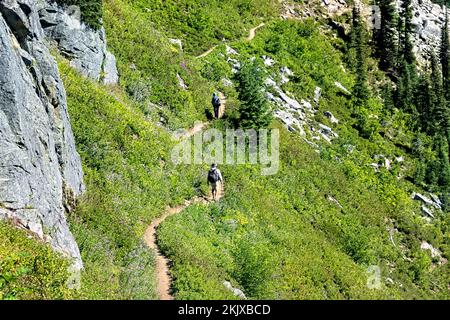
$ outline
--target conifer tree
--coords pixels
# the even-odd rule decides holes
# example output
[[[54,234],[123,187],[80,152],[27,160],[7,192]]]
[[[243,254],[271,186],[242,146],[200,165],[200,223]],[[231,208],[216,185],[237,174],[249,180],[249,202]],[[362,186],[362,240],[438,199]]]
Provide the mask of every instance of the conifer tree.
[[[447,100],[450,100],[450,93],[449,91],[450,87],[449,68],[450,48],[449,43],[448,20],[448,13],[446,9],[445,22],[442,29],[441,34],[440,58],[441,67],[442,71],[443,83],[445,93]]]
[[[438,172],[436,174],[438,177],[438,184],[442,187],[450,187],[450,168],[449,153],[449,148],[447,139],[442,136],[437,136],[436,139],[438,157],[437,162],[435,166]]]
[[[445,21],[441,33],[440,59],[442,74],[443,87],[445,102],[445,107],[438,111],[441,113],[442,121],[441,125],[442,127],[442,132],[446,138],[450,148],[450,65],[450,49],[448,24],[449,20],[447,8],[446,7]]]
[[[431,56],[431,96],[430,98],[432,109],[431,111],[433,115],[432,120],[428,127],[431,129],[431,133],[441,134],[446,136],[445,128],[447,124],[446,125],[447,113],[447,105],[445,100],[443,87],[442,82],[442,77],[438,61],[435,54],[432,51]]]
[[[413,117],[418,117],[417,112],[416,105],[416,100],[414,96],[414,92],[417,85],[418,77],[416,68],[415,64],[409,64],[405,59],[401,59],[400,63],[398,67],[398,77],[396,83],[397,89],[395,93],[395,101],[397,108],[413,115]]]
[[[414,28],[412,22],[412,17],[413,19],[411,0],[402,0],[401,5],[401,17],[399,21],[403,22],[399,24],[402,26],[399,29],[400,38],[399,49],[399,55],[409,64],[415,64],[415,57],[413,51],[413,46],[411,38],[412,33],[414,32]]]
[[[380,8],[381,16],[381,27],[377,34],[377,52],[380,59],[380,64],[381,68],[392,75],[395,75],[395,71],[397,63],[397,38],[396,34],[397,24],[397,15],[393,0],[379,0],[378,4]]]
[[[244,128],[263,128],[268,126],[272,120],[272,116],[268,102],[264,94],[264,77],[263,70],[256,59],[253,61],[249,61],[243,64],[240,70],[236,75],[236,79],[239,85],[238,88],[238,97],[241,103],[239,108],[240,120],[240,126]]]
[[[353,5],[353,21],[351,37],[352,49],[351,47],[352,54],[355,58],[354,65],[356,76],[356,82],[353,89],[355,102],[355,106],[358,107],[364,106],[369,98],[370,93],[367,84],[367,57],[368,47],[367,43],[368,39],[367,32],[361,18],[360,8],[358,4]]]
[[[431,81],[428,72],[424,72],[420,77],[415,91],[415,95],[417,110],[419,117],[416,122],[416,129],[419,129],[424,132],[428,131],[428,126],[432,121],[432,113],[431,106],[432,108],[431,95]]]

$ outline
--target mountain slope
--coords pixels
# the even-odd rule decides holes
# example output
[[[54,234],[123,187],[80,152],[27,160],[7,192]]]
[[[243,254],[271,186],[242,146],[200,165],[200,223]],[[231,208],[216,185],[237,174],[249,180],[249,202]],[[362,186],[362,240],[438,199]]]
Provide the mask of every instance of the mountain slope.
[[[368,58],[368,84],[372,94],[363,109],[354,108],[353,91],[357,78],[347,58],[349,14],[330,19],[322,1],[227,1],[194,1],[104,0],[102,12],[108,47],[115,56],[120,77],[117,84],[98,84],[101,74],[92,79],[85,78],[63,50],[53,50],[67,97],[67,105],[76,146],[82,162],[86,190],[67,217],[69,227],[79,247],[84,267],[79,290],[66,291],[66,261],[53,253],[42,243],[7,225],[0,224],[5,245],[0,246],[0,258],[11,257],[0,268],[0,287],[0,298],[157,299],[154,251],[144,245],[144,232],[166,209],[207,194],[206,173],[210,164],[175,165],[171,156],[181,129],[189,131],[199,121],[220,132],[240,125],[243,100],[238,75],[241,66],[254,62],[264,80],[259,92],[264,94],[275,118],[269,128],[280,130],[280,170],[274,175],[262,176],[260,165],[220,165],[226,184],[226,196],[210,206],[194,205],[166,219],[157,229],[158,248],[172,261],[173,295],[176,299],[238,299],[236,288],[250,299],[449,299],[450,220],[444,199],[445,191],[429,189],[425,184],[413,184],[419,160],[413,152],[415,133],[407,125],[408,114],[384,104],[382,86],[391,80],[378,67],[377,57]],[[223,120],[212,120],[211,96],[214,91],[225,94],[227,106]],[[265,22],[251,41],[245,39],[250,29],[259,25]],[[33,261],[50,261],[42,270],[29,268]],[[20,243],[27,257],[18,257],[15,245]],[[40,281],[49,286],[49,290],[33,285]],[[197,57],[210,48],[209,55]],[[58,2],[72,4],[72,0]]]

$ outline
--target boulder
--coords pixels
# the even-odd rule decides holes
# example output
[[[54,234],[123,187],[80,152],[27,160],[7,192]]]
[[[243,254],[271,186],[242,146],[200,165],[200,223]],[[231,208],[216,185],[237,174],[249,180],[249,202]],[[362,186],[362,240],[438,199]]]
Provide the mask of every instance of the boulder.
[[[314,101],[317,107],[319,104],[322,93],[322,89],[320,87],[316,87],[314,93]]]
[[[341,90],[344,94],[349,95],[351,95],[351,92],[340,83],[341,82],[335,81],[335,83],[334,83],[337,88]]]
[[[326,199],[329,201],[335,204],[341,209],[343,209],[343,206],[339,203],[340,202],[333,197],[334,196],[329,195],[328,196],[327,194]]]
[[[227,45],[226,48],[226,53],[228,56],[231,55],[239,55],[239,53],[234,49]]]
[[[233,73],[237,73],[241,67],[241,63],[236,59],[230,58],[228,58],[227,61],[232,67],[232,71]]]
[[[187,90],[188,88],[188,87],[185,83],[185,82],[179,74],[177,73],[176,75],[179,85],[182,89]]]
[[[285,66],[283,67],[282,67],[280,71],[281,71],[281,74],[286,76],[289,77],[293,76],[294,74],[294,72],[287,67]]]
[[[430,209],[424,205],[421,206],[422,213],[423,213],[428,216],[432,218],[436,218],[435,217],[431,209]]]
[[[437,195],[433,194],[430,193],[430,196],[434,203],[434,206],[439,209],[441,209],[443,204],[442,202]]]
[[[441,205],[437,202],[435,202],[429,198],[419,193],[416,193],[414,192],[411,197],[412,199],[422,201],[425,205],[432,206],[438,209],[441,209]]]
[[[271,58],[267,56],[263,55],[265,56],[262,56],[263,61],[265,66],[270,67],[272,67],[275,63],[275,61]]]
[[[336,118],[334,116],[330,111],[325,111],[324,113],[324,117],[325,116],[329,119],[332,124],[338,124],[339,122],[340,121]]]
[[[423,250],[429,250],[432,258],[441,258],[441,254],[442,255],[440,251],[432,246],[432,245],[425,241],[422,241],[420,248]]]
[[[241,299],[246,299],[246,297],[242,290],[241,290],[237,288],[233,288],[233,287],[229,281],[224,281],[223,284],[227,290],[228,289],[231,293],[232,292],[234,296],[239,297]]]
[[[233,86],[233,82],[230,79],[224,78],[221,81],[223,86],[228,87],[229,87]]]
[[[183,51],[183,46],[182,41],[181,39],[169,39],[169,41],[170,43],[175,45],[179,47],[181,51],[182,49]]]

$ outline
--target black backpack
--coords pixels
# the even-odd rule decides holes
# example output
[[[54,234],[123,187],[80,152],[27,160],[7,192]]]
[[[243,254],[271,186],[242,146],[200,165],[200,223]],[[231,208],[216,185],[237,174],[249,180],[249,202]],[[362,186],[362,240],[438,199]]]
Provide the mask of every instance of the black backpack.
[[[220,99],[218,96],[214,96],[213,99],[212,104],[213,102],[213,106],[218,107],[220,107],[221,104]]]
[[[208,173],[208,182],[213,183],[217,183],[215,182],[219,181],[219,175],[216,169],[211,169]]]

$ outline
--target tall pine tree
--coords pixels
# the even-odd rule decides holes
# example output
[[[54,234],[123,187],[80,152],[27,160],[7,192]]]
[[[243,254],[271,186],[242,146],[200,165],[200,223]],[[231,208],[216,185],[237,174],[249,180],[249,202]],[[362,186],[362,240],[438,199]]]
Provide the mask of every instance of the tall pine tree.
[[[448,140],[441,136],[436,137],[436,142],[437,146],[436,146],[438,158],[437,161],[436,166],[438,170],[438,183],[441,187],[448,188],[450,187],[450,172],[449,149]]]
[[[265,75],[262,68],[256,59],[253,61],[248,61],[244,63],[239,71],[236,75],[236,79],[239,85],[238,88],[238,97],[240,101],[239,113],[240,115],[240,126],[244,128],[264,128],[270,125],[272,118],[272,114],[267,100],[264,94],[264,79]]]
[[[437,134],[447,136],[445,131],[447,114],[447,106],[444,95],[443,85],[441,72],[438,61],[434,52],[431,52],[431,91],[431,95],[432,117],[432,121],[428,126],[430,130],[429,134]]]
[[[406,112],[410,113],[414,115],[416,111],[414,104],[414,100],[413,93],[415,86],[416,79],[415,66],[407,63],[406,60],[402,59],[398,68],[398,77],[396,83],[397,88],[395,93],[395,97],[396,107]]]
[[[445,23],[442,28],[441,35],[440,58],[441,67],[442,71],[443,84],[445,93],[447,100],[450,100],[449,92],[450,86],[449,69],[450,49],[449,42],[448,19],[448,13],[446,9]]]
[[[445,21],[441,33],[440,59],[442,74],[443,88],[445,100],[445,108],[441,111],[442,115],[442,132],[445,137],[450,148],[450,64],[449,66],[450,60],[449,28],[448,24],[449,20],[447,8],[446,7]],[[450,154],[450,149],[448,153]]]
[[[380,67],[391,75],[395,75],[397,60],[397,30],[397,13],[393,0],[378,0],[381,16],[381,27],[376,33],[377,49],[377,53],[380,58]]]
[[[416,129],[419,129],[424,132],[428,132],[428,126],[432,121],[432,113],[431,106],[432,108],[431,95],[431,81],[428,72],[424,72],[420,77],[417,85],[415,89],[415,95],[417,110],[418,114],[420,118],[416,120]]]
[[[399,56],[409,64],[415,64],[415,57],[413,51],[413,44],[411,39],[414,29],[412,22],[413,16],[412,9],[411,0],[402,0],[401,5],[401,16],[398,21],[401,21],[399,31]]]
[[[368,36],[367,31],[361,17],[360,5],[354,3],[353,10],[353,20],[351,36],[351,41],[350,56],[354,57],[354,70],[356,74],[356,82],[353,90],[355,102],[355,107],[361,107],[365,105],[369,99],[370,93],[367,84],[367,53],[369,49],[368,46]]]

